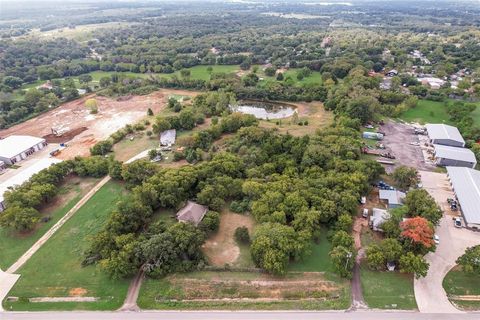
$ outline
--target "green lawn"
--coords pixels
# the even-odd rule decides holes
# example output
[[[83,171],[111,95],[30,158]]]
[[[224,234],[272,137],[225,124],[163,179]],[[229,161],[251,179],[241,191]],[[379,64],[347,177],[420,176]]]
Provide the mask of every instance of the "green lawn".
[[[327,233],[326,229],[323,229],[321,234],[320,241],[312,244],[311,254],[300,261],[291,263],[289,267],[289,271],[314,272],[333,272],[333,265],[331,261],[329,256],[329,252],[331,249],[331,245],[327,238]]]
[[[454,124],[449,120],[451,116],[447,115],[445,102],[441,102],[426,100],[419,100],[416,107],[408,110],[401,115],[400,118],[401,119],[408,122],[417,122],[421,124],[430,123],[437,123]],[[477,107],[472,114],[474,122],[477,126],[480,126],[480,103],[476,103]],[[448,99],[447,102],[449,104],[454,104],[455,100]]]
[[[100,310],[114,310],[121,306],[125,297],[129,284],[128,280],[113,281],[97,266],[81,267],[82,253],[88,248],[89,237],[96,234],[109,215],[116,202],[120,199],[125,192],[121,184],[111,181],[104,186],[59,230],[40,249],[18,272],[22,276],[8,295],[20,298],[18,302],[5,301],[3,304],[6,310],[68,310],[77,309]],[[84,296],[99,297],[99,301],[94,302],[31,303],[25,302],[25,298],[34,297],[59,297],[70,296],[73,291],[84,291]]]
[[[413,286],[413,278],[411,275],[401,274],[398,272],[379,272],[370,270],[365,266],[361,266],[361,281],[364,299],[370,308],[387,309],[402,309],[409,310],[417,308]]]
[[[410,122],[416,122],[421,124],[430,123],[439,123],[452,124],[449,120],[450,116],[447,114],[444,102],[439,102],[427,100],[419,100],[416,107],[408,110],[401,115],[400,118],[405,121]]]
[[[460,269],[456,267],[449,272],[446,276],[443,281],[443,286],[448,295],[480,295],[480,275],[469,274],[464,272]],[[480,310],[480,301],[463,301],[451,299],[458,306],[467,310]]]
[[[80,184],[68,182],[59,189],[58,197],[52,200],[54,201],[60,197],[68,197],[70,200],[65,203],[61,203],[41,210],[42,216],[48,216],[52,219],[44,223],[40,222],[36,229],[30,233],[26,234],[19,234],[3,228],[0,228],[0,269],[5,270],[9,267],[23,254],[47,231],[62,217],[74,206],[89,189],[92,186],[96,183],[97,179],[82,179]]]

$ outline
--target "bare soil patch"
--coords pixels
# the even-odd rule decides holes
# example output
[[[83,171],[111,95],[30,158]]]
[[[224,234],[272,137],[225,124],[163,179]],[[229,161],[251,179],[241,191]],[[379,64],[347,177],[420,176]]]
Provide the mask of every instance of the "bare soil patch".
[[[243,226],[245,226],[249,229],[250,233],[253,231],[254,223],[253,218],[250,216],[232,213],[230,212],[224,212],[221,216],[220,224],[218,232],[213,236],[208,239],[202,247],[204,252],[207,256],[210,264],[214,266],[223,266],[226,264],[234,264],[239,257],[240,253],[240,249],[235,240],[234,235],[236,228]]]
[[[85,296],[87,294],[88,290],[84,288],[78,287],[76,288],[72,288],[69,292],[69,296],[77,296],[75,297]]]
[[[132,124],[146,117],[147,109],[151,108],[155,114],[165,109],[169,95],[175,94],[179,95],[196,96],[197,92],[181,90],[162,90],[143,96],[128,96],[128,99],[116,99],[93,95],[86,96],[64,104],[55,109],[13,127],[0,131],[0,136],[19,135],[30,135],[40,137],[46,136],[53,140],[51,129],[67,131],[64,139],[58,139],[58,142],[68,142],[69,147],[63,150],[58,157],[64,159],[70,159],[76,156],[89,156],[89,149],[97,142],[104,139],[127,124]],[[96,98],[98,105],[98,114],[91,114],[85,106],[85,101],[90,98]]]

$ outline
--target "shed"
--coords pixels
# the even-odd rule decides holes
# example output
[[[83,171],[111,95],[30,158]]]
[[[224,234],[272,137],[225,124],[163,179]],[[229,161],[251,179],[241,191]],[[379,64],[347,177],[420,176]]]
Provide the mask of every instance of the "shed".
[[[396,208],[402,205],[402,202],[406,195],[405,193],[398,190],[379,190],[379,199],[384,201],[388,203],[387,204],[388,208]]]
[[[25,159],[30,155],[44,148],[47,144],[46,139],[31,136],[17,135],[13,135],[0,140],[0,160],[9,165],[15,164],[15,163]]]
[[[473,168],[476,166],[477,162],[475,155],[471,150],[465,148],[461,148],[442,145],[434,144],[435,154],[435,163],[439,166],[452,166]]]
[[[460,209],[467,227],[473,229],[480,229],[480,171],[464,167],[447,167],[447,171],[450,182],[460,205]]]
[[[431,143],[436,144],[449,146],[456,147],[465,147],[465,142],[462,136],[457,128],[449,125],[441,124],[426,124],[425,126]]]
[[[169,130],[168,130],[161,132],[160,137],[160,144],[163,146],[170,146],[174,144],[176,139],[176,131],[175,129],[171,129]]]
[[[383,231],[380,226],[390,218],[390,213],[386,210],[377,208],[373,208],[372,213],[370,217],[370,224],[371,228],[375,231],[383,232]]]
[[[385,137],[384,136],[382,133],[371,132],[367,132],[367,131],[362,133],[362,137],[366,139],[381,140]]]
[[[185,207],[184,207],[179,211],[176,214],[178,221],[183,222],[188,222],[193,223],[196,227],[201,222],[207,211],[207,207],[204,206],[191,201],[188,201]]]

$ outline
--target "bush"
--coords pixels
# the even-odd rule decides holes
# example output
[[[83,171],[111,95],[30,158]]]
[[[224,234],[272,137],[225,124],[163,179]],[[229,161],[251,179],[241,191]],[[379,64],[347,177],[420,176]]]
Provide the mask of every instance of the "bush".
[[[239,213],[243,213],[247,211],[249,206],[249,204],[248,200],[239,201],[235,200],[234,202],[233,200],[229,207],[232,212]]]
[[[236,228],[234,235],[235,238],[239,243],[248,244],[250,243],[250,237],[248,228],[246,226],[243,226]]]
[[[105,155],[109,152],[110,152],[113,146],[113,145],[112,141],[108,140],[103,140],[105,141],[101,141],[94,145],[90,150],[91,155],[95,156],[96,155]]]
[[[220,215],[218,212],[214,211],[208,211],[204,217],[202,221],[198,227],[208,235],[218,231],[218,230],[220,223]]]

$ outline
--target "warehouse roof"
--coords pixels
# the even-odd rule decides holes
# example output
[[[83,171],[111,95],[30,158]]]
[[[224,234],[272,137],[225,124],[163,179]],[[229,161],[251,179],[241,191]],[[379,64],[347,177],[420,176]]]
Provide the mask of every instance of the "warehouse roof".
[[[464,161],[474,163],[476,163],[476,158],[474,154],[471,150],[464,148],[454,147],[442,145],[434,144],[435,152],[435,156],[439,158],[454,159],[452,160]]]
[[[480,212],[478,209],[480,206],[480,171],[464,167],[447,167],[447,171],[462,210],[465,219],[467,223],[471,223],[480,224]]]
[[[62,161],[55,158],[47,158],[43,159],[40,159],[30,166],[9,179],[0,184],[0,204],[4,200],[3,196],[4,192],[15,186],[19,186],[30,179],[33,175],[48,167],[53,164],[57,163]]]
[[[465,144],[465,142],[462,136],[457,128],[449,125],[441,124],[426,124],[426,128],[428,133],[428,135],[432,140],[443,139],[447,139],[459,142],[463,144]]]
[[[407,195],[403,192],[396,190],[379,190],[379,198],[382,200],[387,200],[389,205],[401,205],[401,199],[402,201],[405,197]]]
[[[40,143],[45,142],[45,139],[31,136],[13,135],[0,140],[0,157],[12,158]]]

